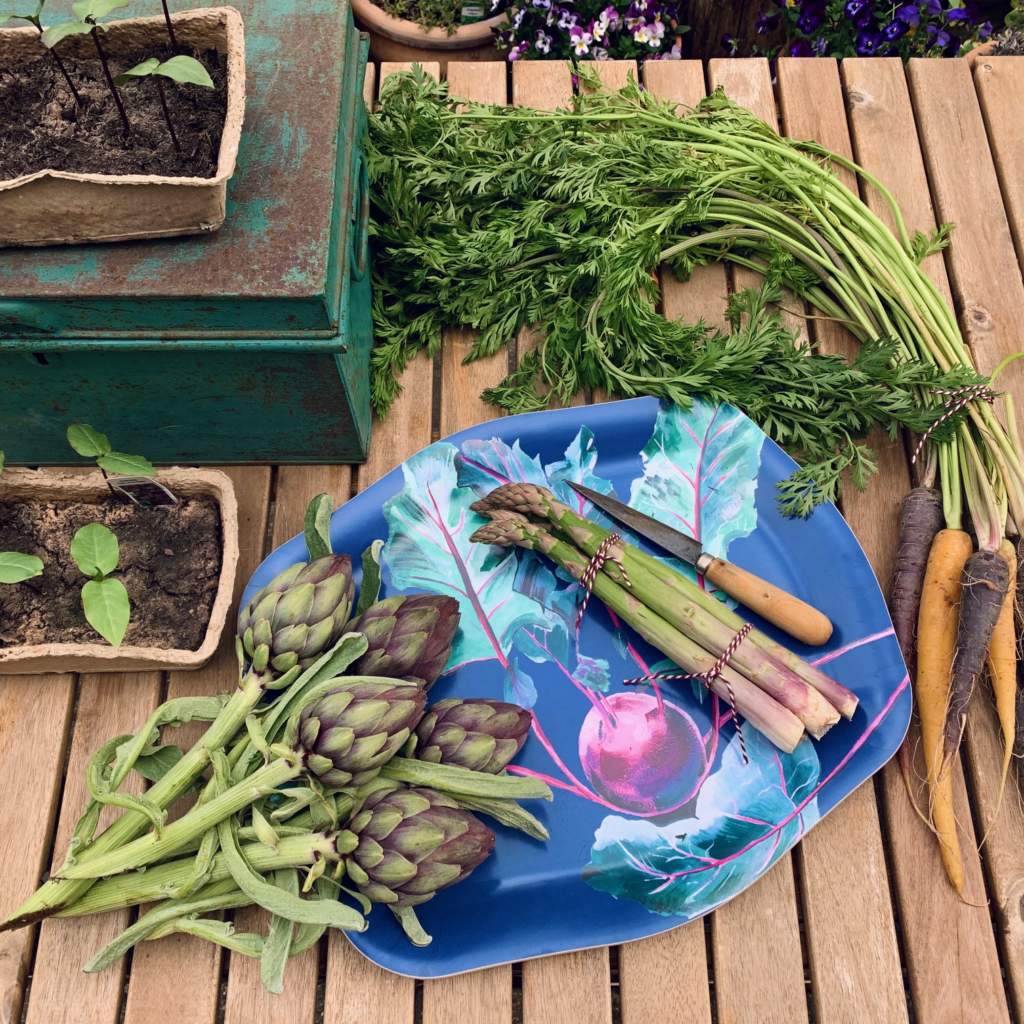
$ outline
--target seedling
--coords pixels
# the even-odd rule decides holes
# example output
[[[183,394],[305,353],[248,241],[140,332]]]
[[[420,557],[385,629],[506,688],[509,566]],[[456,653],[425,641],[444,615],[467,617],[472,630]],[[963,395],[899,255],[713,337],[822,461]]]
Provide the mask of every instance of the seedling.
[[[130,619],[130,601],[124,583],[110,575],[117,569],[119,560],[119,545],[116,536],[101,523],[92,523],[82,527],[75,533],[70,546],[70,553],[81,572],[89,578],[82,588],[81,596],[83,609],[87,621],[107,642],[116,647],[121,644]]]
[[[99,21],[113,11],[126,6],[131,0],[79,0],[72,5],[72,10],[77,20],[69,21],[52,26],[44,31],[41,37],[43,44],[52,50],[58,43],[69,36],[87,34],[92,37],[102,68],[105,80],[121,119],[125,136],[130,135],[131,127],[122,99],[112,76],[107,56],[100,40]]]
[[[40,575],[43,571],[43,562],[38,557],[17,552],[6,552],[0,551],[0,584],[16,584]],[[0,450],[0,474],[3,473],[5,462],[4,452]]]
[[[36,28],[41,37],[45,34],[41,21],[42,12],[47,0],[37,0],[30,12],[27,4],[23,8],[11,10],[0,10],[0,27],[10,20],[20,20],[27,21]],[[75,86],[63,62],[59,56],[53,49],[48,49],[56,66],[63,77],[73,97],[77,107],[82,107],[82,99]]]
[[[109,474],[124,474],[148,477],[154,476],[156,471],[152,464],[143,456],[114,451],[106,435],[83,423],[73,423],[67,429],[67,441],[78,454],[88,458],[94,458],[109,485]]]
[[[131,78],[152,78],[157,89],[164,118],[175,150],[179,157],[183,154],[169,111],[163,79],[169,79],[179,84],[190,84],[213,89],[214,83],[202,63],[189,56],[179,55],[162,62],[153,56],[118,76],[115,82],[122,84]]]

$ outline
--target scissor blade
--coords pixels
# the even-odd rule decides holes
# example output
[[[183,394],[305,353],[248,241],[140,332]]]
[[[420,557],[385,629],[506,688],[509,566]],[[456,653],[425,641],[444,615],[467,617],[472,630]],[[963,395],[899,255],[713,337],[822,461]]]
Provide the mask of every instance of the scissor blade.
[[[702,553],[701,546],[696,540],[682,532],[668,526],[649,516],[630,507],[613,496],[600,493],[582,485],[570,481],[569,486],[611,518],[668,552],[694,565]]]

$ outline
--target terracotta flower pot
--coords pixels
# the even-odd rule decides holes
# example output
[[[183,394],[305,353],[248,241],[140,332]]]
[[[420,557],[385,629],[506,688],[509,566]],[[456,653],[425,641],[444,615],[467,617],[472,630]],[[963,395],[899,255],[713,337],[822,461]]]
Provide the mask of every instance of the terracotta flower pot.
[[[0,182],[0,247],[91,242],[108,242],[139,238],[183,235],[215,231],[225,220],[227,183],[234,173],[244,116],[245,96],[245,53],[242,17],[234,8],[220,7],[181,12],[172,16],[178,43],[200,49],[215,49],[225,56],[227,71],[227,106],[215,176],[204,178],[135,174],[120,175],[43,170]],[[151,49],[167,43],[166,26],[163,15],[106,23],[103,42],[112,56],[126,51]],[[0,66],[8,68],[39,57],[45,51],[34,28],[0,29]],[[60,42],[60,53],[73,57],[90,57],[92,42],[88,36],[72,36]]]
[[[393,17],[369,0],[352,0],[352,9],[357,19],[373,34],[381,36],[415,50],[434,51],[462,50],[490,45],[493,39],[492,29],[504,23],[506,19],[504,12],[478,22],[459,26],[452,34],[442,28],[425,28],[415,22]]]
[[[202,644],[194,650],[123,645],[115,648],[105,643],[49,643],[0,648],[0,674],[137,671],[162,669],[179,671],[198,669],[205,665],[217,650],[231,604],[239,554],[237,504],[232,482],[224,473],[214,470],[172,468],[159,472],[156,479],[181,497],[210,496],[219,506],[222,544],[220,573],[216,592]],[[0,500],[39,501],[99,501],[110,493],[101,474],[74,475],[43,471],[10,469],[0,476]]]

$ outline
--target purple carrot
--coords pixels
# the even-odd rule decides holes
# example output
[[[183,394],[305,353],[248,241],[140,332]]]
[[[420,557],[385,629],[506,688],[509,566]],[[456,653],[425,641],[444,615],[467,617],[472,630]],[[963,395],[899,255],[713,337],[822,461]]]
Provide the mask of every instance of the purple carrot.
[[[1009,568],[997,551],[980,550],[971,555],[963,569],[962,578],[962,591],[956,647],[952,668],[949,702],[946,713],[942,760],[947,763],[956,755],[963,732],[968,707],[978,677],[984,666],[993,630],[1002,607],[1009,583]]]
[[[921,595],[929,552],[935,535],[942,527],[943,520],[941,496],[936,489],[917,486],[907,494],[902,503],[900,514],[900,542],[890,589],[889,604],[897,639],[910,674],[914,675],[916,629]]]

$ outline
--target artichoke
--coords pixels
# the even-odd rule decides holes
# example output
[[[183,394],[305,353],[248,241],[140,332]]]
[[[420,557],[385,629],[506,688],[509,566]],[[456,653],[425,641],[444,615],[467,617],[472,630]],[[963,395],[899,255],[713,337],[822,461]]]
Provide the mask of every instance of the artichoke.
[[[419,681],[428,688],[438,678],[447,663],[459,621],[459,603],[451,597],[430,595],[403,596],[399,595],[379,601],[367,608],[348,628],[361,633],[367,638],[368,649],[351,668],[352,673],[385,676]]]
[[[361,785],[372,778],[404,746],[423,713],[426,695],[419,685],[379,679],[354,679],[340,682],[299,712],[296,749],[301,754],[306,771],[330,790]]]
[[[494,774],[503,770],[523,747],[532,723],[532,717],[528,711],[516,705],[494,700],[479,699],[465,700],[453,698],[437,702],[429,707],[416,729],[414,755],[419,760],[448,765]]]
[[[332,555],[289,567],[264,587],[239,614],[237,633],[248,658],[258,670],[264,658],[276,673],[282,674],[297,665],[304,669],[333,646],[344,633],[354,596],[354,585],[350,557]]]
[[[372,785],[362,807],[347,826],[359,842],[345,860],[346,873],[361,893],[372,901],[390,906],[413,941],[423,945],[430,940],[418,925],[411,908],[432,898],[435,893],[464,879],[492,852],[495,839],[493,832],[448,796],[428,788],[408,788],[399,784],[379,781]]]

